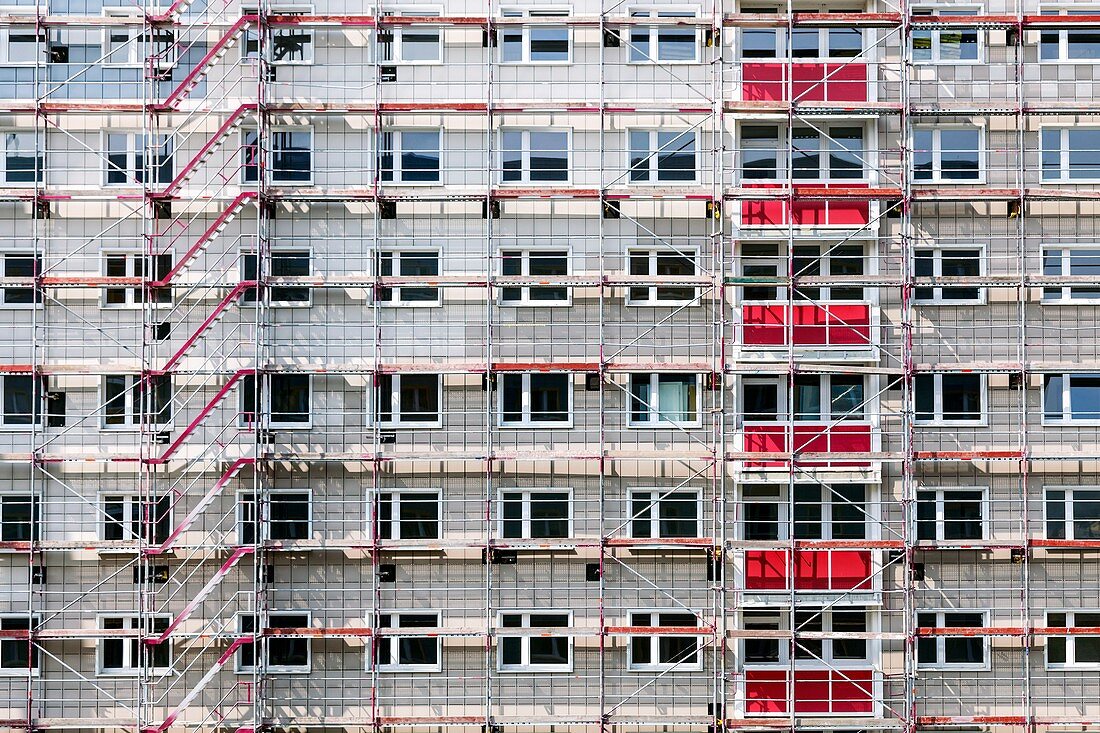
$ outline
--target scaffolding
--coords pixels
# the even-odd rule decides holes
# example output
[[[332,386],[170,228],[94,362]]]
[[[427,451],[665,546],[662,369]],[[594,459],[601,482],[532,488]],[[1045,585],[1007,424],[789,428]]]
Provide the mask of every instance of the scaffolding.
[[[0,426],[0,729],[234,730],[605,730],[1092,730],[1100,719],[1100,468],[1097,228],[1095,9],[1078,3],[996,0],[989,4],[722,0],[666,4],[294,3],[176,0],[170,6],[34,0],[0,8],[0,104],[3,108],[2,422]]]

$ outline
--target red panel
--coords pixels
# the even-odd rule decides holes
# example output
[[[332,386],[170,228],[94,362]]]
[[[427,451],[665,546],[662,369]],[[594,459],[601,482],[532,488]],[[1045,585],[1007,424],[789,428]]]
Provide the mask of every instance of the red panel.
[[[745,706],[746,714],[753,715],[781,714],[786,712],[787,687],[786,683],[787,675],[786,671],[758,670],[745,670],[746,681],[745,688]]]
[[[787,201],[775,199],[771,200],[746,200],[741,203],[742,226],[784,226],[788,224],[788,211],[793,210],[794,224],[804,226],[864,226],[870,221],[870,204],[866,201],[832,200],[795,200],[791,210]],[[745,183],[745,188],[778,188],[778,184]],[[869,184],[855,182],[845,185],[845,188],[867,188]]]
[[[747,590],[782,590],[787,587],[786,578],[786,561],[787,553],[783,550],[748,550],[745,554],[745,582]]]
[[[869,670],[847,670],[842,673],[837,671],[832,671],[832,688],[831,693],[832,707],[831,712],[838,714],[873,714],[873,673]]]
[[[796,714],[873,714],[873,671],[864,669],[849,670],[795,669],[794,704]],[[787,670],[751,669],[745,671],[745,710],[747,715],[764,715],[785,714],[787,710]]]
[[[864,303],[847,304],[799,304],[792,308],[792,335],[796,346],[867,346],[871,342],[870,307]],[[785,319],[786,307],[781,304],[767,305],[746,305],[742,307],[743,343],[750,346],[776,346],[785,344]]]
[[[831,708],[830,670],[800,670],[796,669],[794,690],[795,702],[795,712],[800,714],[811,713],[829,713]]]
[[[862,304],[833,304],[828,307],[827,321],[829,326],[829,333],[828,340],[830,344],[841,345],[857,345],[864,346],[870,343],[870,315],[869,306]]]
[[[830,573],[832,588],[837,589],[870,590],[872,586],[871,579],[872,567],[871,554],[870,550],[832,550],[831,555],[831,568]]]
[[[743,91],[743,101],[779,101],[785,99],[784,82],[784,64],[774,63],[745,63],[742,67]]]
[[[856,63],[839,64],[801,63],[791,65],[793,80],[792,87],[795,100],[799,102],[833,101],[838,102],[857,102],[868,101],[867,65]],[[747,63],[742,65],[743,101],[783,101],[787,99],[785,76],[786,64],[779,62]]]
[[[785,319],[785,305],[744,305],[742,311],[743,325],[743,342],[748,345],[782,345],[786,342],[784,325]]]

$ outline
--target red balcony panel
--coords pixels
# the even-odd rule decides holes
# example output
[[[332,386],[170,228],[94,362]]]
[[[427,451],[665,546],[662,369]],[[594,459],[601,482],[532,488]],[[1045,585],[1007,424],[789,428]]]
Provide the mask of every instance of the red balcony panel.
[[[793,322],[791,328],[794,346],[868,346],[871,342],[871,313],[869,305],[860,303],[845,304],[797,304],[789,308]],[[742,305],[742,342],[748,346],[773,346],[786,344],[786,331],[784,327],[788,308],[785,304]]]
[[[822,591],[869,591],[873,589],[872,577],[873,569],[871,550],[794,550],[795,590]],[[787,590],[787,550],[747,550],[745,554],[745,586],[747,590],[766,591]]]
[[[794,693],[795,714],[839,714],[860,715],[873,713],[873,670],[805,670],[799,669],[795,671]],[[787,670],[745,670],[745,711],[747,715],[770,715],[787,713]]]
[[[744,200],[741,205],[741,225],[746,226],[785,226],[791,222],[787,212],[793,212],[793,224],[797,226],[865,226],[870,220],[870,207],[868,201],[838,200],[795,200],[792,204],[784,200],[774,199],[772,200]],[[747,183],[744,188],[777,188],[780,184],[770,183]],[[854,182],[850,184],[845,184],[845,188],[864,188],[869,186],[864,183]]]
[[[872,450],[872,429],[868,423],[836,423],[831,425],[819,423],[802,423],[794,425],[793,434],[796,451],[818,453],[866,453]],[[752,424],[743,426],[743,450],[747,453],[787,453],[786,428],[781,423],[768,424]],[[807,467],[867,467],[871,463],[866,461],[842,460],[838,461],[799,461],[800,465]],[[785,464],[781,461],[747,461],[745,467],[752,468],[781,467]]]
[[[796,102],[868,102],[868,70],[866,65],[858,63],[834,64],[812,63],[791,64],[792,91]],[[755,62],[742,64],[742,101],[787,101],[787,64],[780,62]]]

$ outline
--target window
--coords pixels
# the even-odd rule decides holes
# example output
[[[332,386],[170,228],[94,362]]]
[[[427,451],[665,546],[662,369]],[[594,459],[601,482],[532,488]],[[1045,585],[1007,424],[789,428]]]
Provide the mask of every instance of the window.
[[[655,130],[630,130],[628,134],[630,153],[630,163],[629,180],[633,183],[694,182],[697,178],[696,147],[696,130],[673,131]]]
[[[629,670],[660,670],[673,669],[685,671],[702,669],[701,638],[695,635],[681,636],[666,634],[650,634],[630,637],[629,646]],[[667,612],[631,612],[630,617],[630,626],[639,627],[698,627],[700,621],[696,615],[691,613],[669,611]]]
[[[438,492],[410,491],[408,492],[388,492],[379,494],[378,513],[378,538],[384,540],[437,539],[441,538],[440,513],[440,496]]]
[[[29,671],[33,674],[38,673],[39,663],[39,657],[38,646],[29,639],[13,638],[0,639],[0,675],[11,675]],[[0,616],[0,631],[30,631],[36,629],[41,622],[40,617],[22,614]]]
[[[1092,62],[1100,58],[1100,33],[1093,27],[1064,29],[1043,29],[1040,35],[1040,60],[1053,62],[1062,61],[1077,61]],[[1083,9],[1050,9],[1044,8],[1039,11],[1045,15],[1064,15],[1072,13],[1081,13]],[[1090,13],[1095,11],[1089,9],[1082,12]]]
[[[774,422],[779,420],[781,412],[780,391],[778,382],[770,380],[745,379],[742,385],[742,418],[744,422]],[[785,398],[782,407],[782,415],[786,414]]]
[[[743,278],[766,282],[770,279],[778,279],[781,260],[786,273],[786,257],[780,255],[778,244],[768,244],[747,242],[742,244],[740,267]],[[773,302],[785,297],[785,288],[782,294],[776,284],[768,284],[746,285],[742,290],[742,301],[760,301]]]
[[[298,25],[278,25],[271,28],[271,64],[276,65],[301,65],[314,63],[314,43],[313,32],[309,27]],[[305,15],[313,13],[313,8],[309,6],[292,6],[270,5],[269,14],[282,16]]]
[[[106,185],[139,185],[147,182],[164,184],[171,183],[173,176],[172,139],[166,135],[156,135],[151,138],[140,132],[110,132],[105,134],[106,140],[106,160],[105,181]]]
[[[106,675],[136,675],[140,673],[144,662],[156,672],[167,672],[172,660],[170,639],[156,644],[146,644],[143,639],[160,637],[168,628],[171,616],[157,616],[146,619],[144,626],[140,617],[113,616],[100,618],[100,628],[108,632],[114,631],[127,632],[139,630],[139,637],[117,638],[103,638],[98,642],[98,673]]]
[[[41,423],[41,416],[43,408],[40,403],[42,392],[42,383],[29,375],[0,375],[2,381],[3,403],[2,423],[3,427],[26,426]]]
[[[693,278],[698,276],[696,261],[698,254],[695,249],[684,249],[671,246],[667,249],[632,249],[628,251],[629,275],[656,278]],[[648,285],[631,285],[627,292],[627,305],[681,305],[694,302],[699,296],[699,288],[687,286]]]
[[[270,271],[266,274],[272,278],[289,277],[308,277],[311,273],[311,253],[307,250],[271,249],[268,264]],[[311,288],[303,286],[274,285],[267,288],[273,306],[309,305],[311,301]],[[242,281],[255,281],[259,280],[258,265],[258,254],[242,254],[241,273]],[[258,299],[257,288],[248,288],[242,295],[242,303],[256,303]]]
[[[1062,182],[1095,181],[1100,180],[1100,128],[1079,126],[1071,128],[1045,127],[1041,129],[1042,180],[1049,182]]]
[[[264,540],[287,541],[310,539],[312,535],[311,526],[311,493],[307,491],[274,490],[269,492],[268,513],[266,522],[258,508],[256,495],[252,493],[239,493],[238,531],[239,543],[246,546]]]
[[[101,497],[101,536],[103,540],[125,542],[139,541],[148,543],[161,544],[167,541],[173,528],[171,518],[172,500],[170,496],[161,497],[157,499],[143,499],[138,495],[108,494]]]
[[[502,426],[544,425],[551,427],[569,427],[572,420],[572,375],[565,373],[511,373],[499,375],[500,387],[500,414]]]
[[[636,427],[659,427],[663,425],[697,426],[701,424],[700,399],[702,376],[695,374],[631,374],[629,378],[630,400],[629,424]]]
[[[502,130],[502,183],[515,183],[568,182],[570,175],[570,135],[569,131],[531,129],[517,130]]]
[[[172,383],[170,374],[148,374],[143,377],[139,375],[106,375],[103,379],[103,428],[137,428],[143,424],[159,426],[166,426],[172,422]]]
[[[246,25],[242,35],[241,49],[242,53],[241,60],[244,63],[254,63],[259,61],[259,41],[258,24],[254,21]],[[255,5],[241,5],[241,17],[252,16],[258,16],[259,12]]]
[[[441,667],[440,654],[440,639],[439,635],[403,636],[392,636],[388,635],[377,637],[375,645],[375,660],[380,670],[391,671],[439,671]],[[393,612],[379,614],[379,627],[387,629],[428,629],[440,627],[440,615],[436,613],[410,612]]]
[[[804,609],[794,613],[794,631],[796,638],[794,649],[795,662],[815,667],[823,663],[839,666],[865,664],[868,658],[868,640],[860,638],[803,638],[802,634],[827,634],[866,633],[869,629],[867,615],[864,610],[832,610]],[[747,665],[789,664],[789,646],[786,640],[764,637],[743,639],[742,646],[743,661]],[[789,613],[774,611],[743,611],[743,621],[745,630],[775,631],[788,629]]]
[[[982,128],[973,126],[914,127],[913,136],[913,154],[914,180],[920,182],[966,181],[980,181],[983,177],[983,160],[984,154]]]
[[[1043,400],[1044,408],[1043,423],[1073,421],[1100,421],[1100,374],[1044,374]]]
[[[794,246],[793,257],[793,271],[796,278],[831,276],[838,278],[857,277],[864,275],[864,250],[862,245],[803,244]],[[857,285],[841,285],[818,285],[810,286],[800,285],[794,290],[796,299],[816,301],[864,301],[864,289]],[[780,255],[777,245],[765,245],[773,252],[777,262]]]
[[[1056,277],[1069,276],[1100,279],[1100,248],[1055,248],[1043,250],[1043,275]],[[1100,302],[1100,286],[1080,285],[1055,285],[1044,287],[1042,298],[1044,302],[1071,301]]]
[[[10,183],[39,183],[44,181],[44,155],[37,143],[35,132],[5,132],[4,136],[5,146],[5,182]]]
[[[917,423],[952,423],[967,424],[979,423],[984,420],[984,376],[975,374],[918,374],[914,381],[916,419]]]
[[[249,374],[244,377],[240,388],[242,423],[246,424],[258,420],[262,411],[270,411],[270,427],[309,427],[311,420],[311,396],[312,388],[310,375],[292,374],[272,374],[268,376],[271,394],[269,398],[261,380],[258,388],[256,375]]]
[[[163,281],[173,268],[172,254],[145,255],[139,252],[103,252],[102,257],[103,275],[109,278],[133,278],[145,280]],[[170,304],[172,300],[172,291],[169,287],[153,288],[139,284],[127,286],[110,286],[103,288],[101,306],[107,308],[141,307],[147,301],[154,305]]]
[[[635,25],[630,27],[629,38],[629,61],[633,63],[657,62],[662,63],[693,63],[697,61],[699,43],[698,30],[692,26],[663,25],[651,26]],[[692,11],[676,10],[632,9],[629,15],[634,18],[693,18],[697,15]]]
[[[440,130],[389,130],[381,132],[381,146],[379,166],[381,182],[389,183],[438,183],[440,179]]]
[[[832,27],[826,28],[800,27],[795,29],[790,44],[792,57],[801,61],[856,58],[861,55],[863,42],[861,29],[855,28]],[[785,59],[787,55],[787,31],[783,29],[767,28],[744,28],[741,33],[741,58],[746,60],[763,59]],[[742,6],[741,13],[776,13],[776,7],[756,7]],[[833,12],[846,12],[845,9],[829,9]]]
[[[46,58],[41,50],[45,47],[39,45],[39,38],[33,28],[13,25],[0,32],[0,63],[6,66],[23,65],[33,65]],[[19,8],[0,8],[0,12],[19,14]],[[40,38],[45,42],[45,35]]]
[[[552,278],[556,276],[567,276],[569,272],[569,252],[565,250],[551,250],[505,249],[501,252],[501,274],[506,277]],[[569,287],[552,285],[518,285],[505,285],[500,288],[500,299],[502,304],[511,305],[568,305],[571,299]]]
[[[746,27],[740,31],[741,41],[739,45],[742,59],[746,60],[761,59],[779,59],[785,57],[786,53],[785,31],[777,28],[764,28]],[[741,13],[766,14],[774,14],[778,11],[775,6],[767,7],[741,6]]]
[[[1065,636],[1047,636],[1046,641],[1046,667],[1051,668],[1086,668],[1091,669],[1100,668],[1100,635],[1069,634]],[[1100,611],[1047,611],[1046,616],[1046,627],[1051,628],[1091,628],[1100,627]]]
[[[311,183],[313,178],[312,159],[313,133],[312,129],[299,129],[275,128],[269,132],[270,155],[268,167],[268,181],[274,184],[291,183]],[[247,183],[258,183],[260,165],[259,136],[255,129],[243,131],[242,154],[242,182]]]
[[[917,489],[917,540],[932,541],[984,540],[985,536],[985,495],[983,489],[955,488]]]
[[[500,59],[502,63],[568,63],[570,59],[571,45],[569,28],[565,26],[531,25],[503,25],[499,31]],[[543,17],[568,17],[568,10],[537,10],[503,9],[502,18]]]
[[[976,636],[923,636],[917,639],[917,660],[919,668],[966,668],[977,669],[986,667],[987,655],[988,637]],[[986,625],[986,613],[979,611],[936,611],[932,612],[920,611],[917,615],[917,626],[921,628],[980,628]]]
[[[310,639],[301,637],[281,636],[257,628],[257,617],[253,614],[242,614],[238,616],[240,633],[250,635],[256,635],[254,643],[245,643],[238,649],[237,664],[237,672],[249,672],[256,668],[256,650],[260,643],[260,632],[265,631],[263,635],[266,639],[266,671],[276,673],[308,672],[310,668]],[[311,626],[310,614],[301,612],[287,612],[281,611],[268,613],[268,629],[303,629]]]
[[[24,495],[0,495],[0,540],[7,542],[30,542],[39,540],[40,520],[40,509],[39,504],[30,494]]]
[[[385,251],[377,253],[377,268],[379,277],[397,277],[419,279],[429,279],[437,277],[440,273],[439,253],[435,251],[415,250]],[[377,297],[381,303],[398,306],[438,306],[441,302],[439,288],[416,285],[394,285],[377,288]]]
[[[567,489],[562,490],[552,489],[510,489],[500,491],[500,534],[505,539],[533,539],[566,538],[572,536],[571,515],[571,492]]]
[[[1100,488],[1050,488],[1045,490],[1045,519],[1047,539],[1086,540],[1100,540]]]
[[[693,490],[663,489],[630,491],[631,537],[637,539],[695,538],[701,537],[700,526],[701,507],[698,492]]]
[[[103,30],[103,44],[102,63],[109,66],[133,66],[140,67],[145,59],[145,55],[143,47],[143,29],[140,24],[109,26]],[[140,17],[140,10],[127,8],[103,8],[103,14],[107,17],[133,18]]]
[[[11,253],[3,255],[3,276],[7,278],[36,278],[42,271],[42,258],[29,254],[19,254]],[[33,306],[42,302],[41,292],[33,285],[28,286],[11,286],[0,289],[0,303],[6,306]]]
[[[745,541],[775,541],[793,539],[787,536],[792,527],[795,540],[867,540],[871,518],[868,487],[859,484],[839,484],[798,483],[794,486],[793,522],[788,520],[790,509],[785,485],[750,484],[743,486],[744,513],[743,532]]]
[[[499,620],[502,628],[498,633],[498,671],[572,671],[572,637],[547,635],[507,637],[507,628],[569,628],[571,621],[571,613],[565,611],[532,613],[516,611],[500,613]]]
[[[385,64],[430,64],[442,62],[443,45],[441,38],[441,29],[437,27],[428,27],[418,23],[409,26],[391,25],[382,25],[377,34],[379,59]],[[439,10],[426,10],[419,8],[412,8],[402,11],[382,10],[383,17],[405,16],[430,17],[440,16]]]
[[[441,418],[442,376],[437,374],[378,374],[376,384],[376,417],[380,424],[393,425],[430,427],[439,425]]]
[[[914,274],[918,277],[977,277],[981,275],[983,267],[982,249],[978,248],[915,248],[914,253]],[[938,304],[980,303],[984,301],[982,289],[976,287],[935,285],[935,286],[917,286],[913,294],[917,303]]]
[[[954,27],[936,30],[918,28],[912,29],[912,60],[917,63],[931,63],[954,64],[978,61],[981,49],[979,31],[975,28],[962,28]],[[979,8],[955,8],[937,5],[912,8],[912,16],[969,16],[978,14]]]
[[[863,377],[858,375],[800,375],[794,375],[794,420],[799,421],[817,421],[861,419],[865,416],[865,397]]]
[[[834,124],[815,127],[794,127],[791,154],[791,177],[795,182],[815,181],[820,182],[862,180],[866,177],[865,168],[864,129],[860,126],[844,126]],[[780,180],[786,177],[786,153],[779,152],[786,135],[785,130],[775,126],[746,125],[740,131],[742,164],[740,168],[743,181]]]

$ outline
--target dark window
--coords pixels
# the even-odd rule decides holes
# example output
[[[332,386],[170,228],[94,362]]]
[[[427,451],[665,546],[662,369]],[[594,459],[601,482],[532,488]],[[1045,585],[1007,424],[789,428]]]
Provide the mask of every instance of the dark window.
[[[438,539],[440,535],[440,517],[439,496],[434,493],[384,493],[379,496],[378,521],[380,539]]]
[[[439,637],[424,636],[398,637],[384,636],[378,639],[376,645],[376,662],[381,665],[412,666],[436,666],[439,662]],[[379,625],[384,628],[435,628],[439,626],[438,615],[432,614],[400,613],[402,614],[382,614],[379,618]]]
[[[31,495],[7,495],[0,498],[0,539],[6,542],[25,542],[36,541],[38,537],[39,520],[40,510],[39,503],[34,500]]]
[[[439,375],[423,374],[412,374],[392,375],[384,374],[378,376],[378,386],[376,396],[378,420],[383,423],[428,423],[438,421],[440,416],[440,397],[441,385]]]
[[[311,275],[309,251],[271,250],[269,265],[271,277],[302,277]],[[272,303],[308,303],[310,299],[310,291],[309,287],[289,286],[274,286],[269,288]],[[259,279],[257,267],[258,255],[245,253],[242,257],[242,281],[255,281]],[[257,302],[257,288],[249,288],[242,296],[242,301],[248,303]]]
[[[35,379],[28,375],[4,375],[3,380],[3,424],[8,426],[19,425],[30,425],[34,422],[41,422],[41,407],[38,403],[41,395],[41,382],[36,383]]]
[[[42,269],[42,259],[32,255],[14,254],[7,254],[3,256],[4,276],[8,278],[33,278],[39,275]],[[30,305],[42,302],[41,293],[32,285],[28,286],[5,287],[0,291],[5,305]]]
[[[502,533],[505,538],[568,538],[570,512],[568,492],[533,492],[509,491],[502,494]]]
[[[17,670],[24,670],[37,669],[39,664],[38,647],[29,639],[5,639],[0,642],[0,669]],[[32,629],[32,624],[37,625],[38,619],[31,620],[28,616],[7,616],[0,619],[0,630],[7,631],[28,631]]]
[[[744,413],[743,420],[748,421],[774,421],[778,419],[778,385],[773,383],[745,383],[742,392],[744,399]]]
[[[671,491],[637,491],[632,493],[631,508],[632,537],[643,539],[670,538],[690,538],[699,536],[699,497],[693,492]]]

